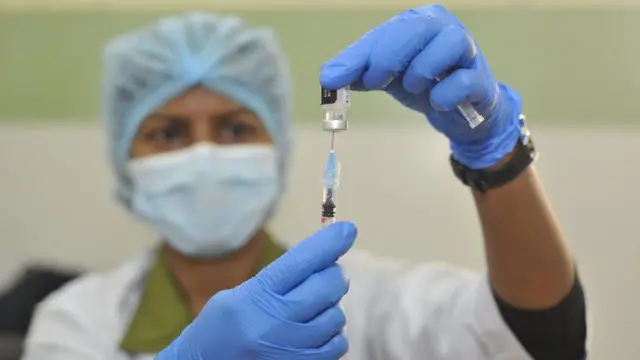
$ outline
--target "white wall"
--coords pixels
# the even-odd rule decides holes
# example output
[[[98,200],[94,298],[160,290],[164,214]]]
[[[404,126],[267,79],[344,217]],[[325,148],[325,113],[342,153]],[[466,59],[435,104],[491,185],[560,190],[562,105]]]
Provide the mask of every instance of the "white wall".
[[[154,236],[145,228],[134,222],[111,201],[110,192],[111,179],[104,158],[102,132],[95,126],[21,126],[1,125],[0,133],[0,228],[4,230],[0,243],[0,277],[4,277],[32,258],[54,259],[66,264],[77,264],[99,269],[117,264],[138,249],[152,243]],[[588,292],[590,308],[595,318],[592,359],[634,360],[640,352],[636,329],[640,319],[636,304],[640,299],[640,254],[637,237],[640,196],[639,183],[640,131],[564,130],[534,129],[541,155],[539,168],[578,259]],[[354,124],[353,131],[337,137],[337,150],[343,164],[343,179],[338,200],[340,218],[355,220],[362,232],[357,246],[381,253],[424,260],[445,259],[457,264],[480,269],[483,263],[480,233],[468,191],[453,178],[448,168],[446,143],[423,124],[401,129],[367,128]],[[292,242],[318,229],[321,172],[328,145],[328,135],[314,128],[300,128],[291,189],[274,227],[279,235]]]

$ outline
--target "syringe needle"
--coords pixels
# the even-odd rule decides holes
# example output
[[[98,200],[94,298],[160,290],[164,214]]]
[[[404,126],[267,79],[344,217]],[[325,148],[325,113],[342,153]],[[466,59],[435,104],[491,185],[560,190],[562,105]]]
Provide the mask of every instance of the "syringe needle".
[[[334,146],[335,132],[331,132],[331,146],[330,148],[332,152],[334,150]]]

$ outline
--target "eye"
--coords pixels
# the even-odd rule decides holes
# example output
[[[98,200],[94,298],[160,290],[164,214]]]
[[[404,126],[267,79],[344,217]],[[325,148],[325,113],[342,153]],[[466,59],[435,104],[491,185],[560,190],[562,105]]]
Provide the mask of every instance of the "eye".
[[[219,128],[219,135],[225,143],[244,142],[252,141],[252,137],[254,137],[256,133],[256,127],[244,122],[238,121],[229,121],[223,123]]]
[[[153,141],[158,142],[172,143],[184,140],[189,135],[187,127],[183,124],[176,122],[174,122],[165,126],[150,130],[148,134],[147,133],[147,138]]]

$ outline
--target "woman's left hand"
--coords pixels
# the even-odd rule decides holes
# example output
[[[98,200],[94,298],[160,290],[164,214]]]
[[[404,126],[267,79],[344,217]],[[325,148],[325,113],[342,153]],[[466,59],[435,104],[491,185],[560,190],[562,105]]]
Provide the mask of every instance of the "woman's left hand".
[[[519,95],[509,87],[496,81],[482,52],[463,24],[452,14],[440,5],[429,5],[410,10],[395,16],[370,31],[323,66],[320,77],[321,84],[325,87],[335,89],[350,85],[352,90],[383,90],[407,107],[426,115],[433,127],[449,138],[453,155],[458,161],[472,168],[485,168],[497,163],[512,150],[520,134],[523,125],[519,117],[522,105]],[[456,110],[456,106],[468,102],[485,118],[483,123],[472,129],[465,118]],[[443,74],[448,75],[440,80]]]

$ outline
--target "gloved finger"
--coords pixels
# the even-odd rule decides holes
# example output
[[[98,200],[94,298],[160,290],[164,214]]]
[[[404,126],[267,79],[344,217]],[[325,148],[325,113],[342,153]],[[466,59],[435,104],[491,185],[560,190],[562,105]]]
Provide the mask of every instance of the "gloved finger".
[[[292,290],[283,297],[283,301],[288,305],[289,312],[287,320],[295,322],[308,322],[340,301],[344,295],[348,292],[349,284],[345,277],[341,268],[339,265],[335,265],[311,275],[308,279]]]
[[[359,82],[368,65],[369,55],[375,39],[372,35],[374,31],[372,30],[342,51],[332,59],[322,65],[320,73],[320,82],[323,87],[335,90]]]
[[[295,353],[296,359],[305,360],[335,360],[340,358],[347,353],[349,346],[348,340],[344,334],[340,333],[332,338],[326,343],[320,347],[311,349],[297,350]]]
[[[474,42],[468,35],[465,30],[457,26],[449,26],[444,29],[414,58],[404,74],[403,81],[404,88],[411,93],[418,94],[426,89],[430,80],[443,77],[443,74],[453,67],[457,68],[462,67],[466,68],[472,66],[477,52]]]
[[[357,235],[357,229],[353,223],[347,222],[339,222],[322,229],[304,240],[292,248],[257,274],[250,282],[256,282],[268,290],[280,295],[284,295],[303,282],[313,274],[332,265],[353,246]]]
[[[431,90],[430,97],[430,103],[436,110],[445,111],[453,110],[456,106],[466,101],[475,102],[481,101],[485,99],[489,96],[490,86],[479,71],[469,69],[460,69],[455,71],[441,81]]]
[[[367,91],[370,89],[367,89],[364,85],[361,80],[356,80],[355,82],[351,83],[350,88],[351,91]]]
[[[368,68],[362,76],[363,85],[368,89],[374,90],[383,89],[401,73],[405,71],[415,56],[421,52],[431,39],[437,35],[444,26],[440,19],[419,16],[409,11],[390,20],[381,26],[377,32],[376,41],[371,51]]]
[[[461,21],[454,15],[443,6],[438,4],[431,4],[415,8],[416,9],[410,10],[418,14],[425,17],[439,18],[442,21],[448,25],[457,25],[463,28],[465,28]]]
[[[289,347],[301,349],[313,349],[320,348],[330,340],[341,333],[346,324],[346,317],[340,306],[336,305],[324,311],[314,319],[307,323],[295,324],[295,337],[289,337],[285,340]]]

